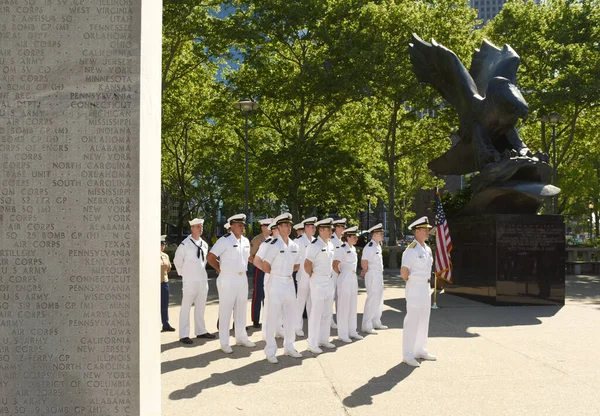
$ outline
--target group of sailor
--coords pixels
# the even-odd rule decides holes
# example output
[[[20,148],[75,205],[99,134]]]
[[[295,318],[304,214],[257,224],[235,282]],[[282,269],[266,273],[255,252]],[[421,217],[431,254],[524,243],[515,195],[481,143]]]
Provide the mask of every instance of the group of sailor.
[[[355,246],[358,240],[358,226],[346,227],[346,219],[325,218],[319,221],[313,216],[293,226],[292,214],[284,213],[272,219],[260,220],[261,233],[250,242],[244,235],[246,216],[240,213],[227,219],[229,231],[215,242],[211,250],[200,237],[204,220],[198,218],[189,222],[193,233],[181,243],[176,252],[174,262],[183,280],[183,292],[180,319],[180,342],[191,345],[189,318],[191,304],[195,304],[195,333],[197,338],[215,338],[205,329],[204,312],[208,290],[206,263],[210,264],[218,273],[217,286],[219,297],[219,337],[221,350],[227,354],[231,353],[229,325],[233,314],[235,345],[255,348],[246,331],[248,284],[246,273],[249,261],[255,266],[251,313],[253,327],[262,329],[262,336],[266,344],[264,351],[267,361],[274,364],[278,363],[276,337],[283,337],[283,354],[296,358],[303,357],[294,346],[296,336],[304,336],[304,315],[308,318],[308,351],[317,354],[336,347],[330,340],[330,328],[337,328],[340,341],[347,343],[363,338],[357,331],[358,258]],[[415,252],[417,257],[408,255],[406,265],[403,257],[402,278],[407,280],[407,303],[409,290],[408,278],[410,274],[412,299],[405,322],[416,335],[404,334],[404,361],[409,365],[418,366],[417,358],[435,360],[425,349],[429,320],[429,301],[427,301],[427,317],[422,306],[425,290],[420,290],[421,280],[426,281],[420,275],[431,271],[431,251],[423,242]],[[378,224],[368,229],[371,239],[362,250],[361,267],[367,293],[362,323],[362,332],[369,333],[388,328],[381,321],[383,309],[383,261],[381,244],[384,233],[383,224]],[[332,319],[335,299],[337,323]],[[428,218],[424,217],[410,225],[418,225]],[[298,234],[295,240],[291,239],[292,229]],[[406,251],[417,247],[413,243]],[[262,326],[260,322],[261,308],[263,317]],[[431,228],[428,223],[420,228]]]

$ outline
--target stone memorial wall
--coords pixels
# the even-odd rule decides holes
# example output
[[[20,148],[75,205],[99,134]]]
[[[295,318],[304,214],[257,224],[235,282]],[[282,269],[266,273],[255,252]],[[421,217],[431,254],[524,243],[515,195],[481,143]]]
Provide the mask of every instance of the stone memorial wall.
[[[139,0],[0,0],[0,415],[50,415],[59,414],[140,415],[139,299],[140,131],[140,66],[141,6]]]

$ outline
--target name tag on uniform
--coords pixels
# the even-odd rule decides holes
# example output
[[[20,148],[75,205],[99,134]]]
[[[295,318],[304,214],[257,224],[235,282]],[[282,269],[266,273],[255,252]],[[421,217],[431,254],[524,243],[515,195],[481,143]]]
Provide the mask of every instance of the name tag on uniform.
[[[324,252],[327,250],[324,248],[320,250],[323,252]]]
[[[347,251],[347,253],[351,253],[351,251]]]
[[[236,245],[233,245],[233,247],[238,247],[237,243]]]
[[[280,250],[280,253],[284,253],[285,251],[284,250]]]

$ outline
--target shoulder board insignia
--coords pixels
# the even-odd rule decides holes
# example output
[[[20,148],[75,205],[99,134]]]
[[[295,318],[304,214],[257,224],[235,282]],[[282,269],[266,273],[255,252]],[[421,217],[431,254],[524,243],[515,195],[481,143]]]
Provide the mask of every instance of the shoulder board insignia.
[[[348,250],[347,253],[351,253],[351,250]]]
[[[184,245],[184,242],[185,240],[181,242],[180,245]]]
[[[264,242],[268,242],[267,243],[271,241],[272,237],[267,238]]]
[[[320,250],[323,252],[324,252],[327,250],[324,248]]]
[[[234,247],[238,247],[238,245],[236,244],[234,245],[232,246]]]
[[[293,253],[297,253],[297,251],[292,250],[291,252]]]
[[[346,245],[346,243],[343,243],[341,247],[345,247]]]
[[[414,241],[407,247],[410,248],[415,248],[417,243]]]
[[[341,246],[336,246],[335,249],[339,249],[340,247]]]
[[[373,242],[371,241],[368,245],[369,247],[373,246]]]
[[[310,243],[312,244],[314,244],[319,240],[315,239]]]
[[[227,233],[222,236],[226,238],[228,237],[232,234],[231,233]]]
[[[277,242],[278,238],[275,238],[274,240],[273,238],[273,242],[272,240],[270,244],[275,244]]]

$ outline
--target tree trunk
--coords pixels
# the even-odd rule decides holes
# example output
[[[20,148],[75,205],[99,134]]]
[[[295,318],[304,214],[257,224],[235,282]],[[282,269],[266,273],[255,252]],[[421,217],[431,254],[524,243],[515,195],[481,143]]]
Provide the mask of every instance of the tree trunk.
[[[399,102],[394,102],[393,110],[388,132],[387,149],[387,159],[389,179],[388,180],[388,224],[389,238],[388,245],[395,246],[397,239],[397,233],[395,209],[395,171],[396,155],[395,151],[396,141],[397,114],[399,109]]]

